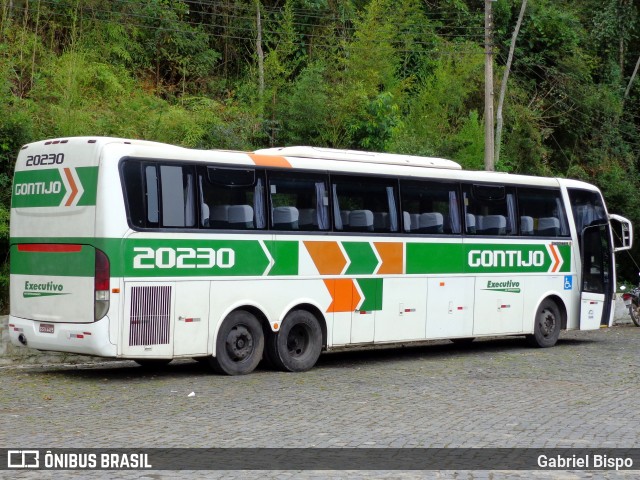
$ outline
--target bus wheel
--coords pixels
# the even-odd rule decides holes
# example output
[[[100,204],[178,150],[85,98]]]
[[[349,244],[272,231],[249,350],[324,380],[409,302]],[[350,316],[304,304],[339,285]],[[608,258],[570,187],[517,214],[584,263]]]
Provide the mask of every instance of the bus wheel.
[[[169,364],[173,359],[133,359],[139,366],[149,370],[154,369],[158,369],[163,367]]]
[[[314,366],[318,359],[322,349],[322,331],[317,319],[313,314],[304,310],[295,310],[287,315],[283,321],[280,331],[269,340],[268,357],[274,365],[282,370],[292,372],[299,372],[308,370]]]
[[[551,347],[555,345],[559,337],[561,326],[561,317],[560,312],[555,302],[549,299],[545,299],[538,308],[535,319],[534,330],[534,334],[525,336],[529,345],[536,347],[544,348]]]
[[[216,357],[209,357],[209,363],[216,372],[229,375],[241,375],[250,373],[255,369],[262,357],[264,348],[264,335],[259,321],[253,314],[239,310],[231,313],[223,322],[216,340]]]

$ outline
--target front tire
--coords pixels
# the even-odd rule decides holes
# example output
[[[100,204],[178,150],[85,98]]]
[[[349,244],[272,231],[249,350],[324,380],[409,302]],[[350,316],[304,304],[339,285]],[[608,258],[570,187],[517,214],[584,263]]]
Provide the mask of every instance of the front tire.
[[[526,336],[528,344],[534,347],[543,348],[553,347],[557,342],[560,332],[562,319],[559,308],[553,300],[545,299],[538,308],[535,319],[534,330],[534,334]]]
[[[322,349],[322,331],[317,319],[313,314],[304,310],[296,310],[289,313],[283,321],[279,333],[268,336],[267,343],[266,356],[269,362],[280,370],[292,372],[302,372],[310,369],[316,364]]]
[[[234,311],[223,322],[216,339],[216,357],[209,357],[210,366],[218,373],[229,375],[243,375],[252,372],[261,360],[264,348],[264,334],[260,323],[254,315],[246,311]]]

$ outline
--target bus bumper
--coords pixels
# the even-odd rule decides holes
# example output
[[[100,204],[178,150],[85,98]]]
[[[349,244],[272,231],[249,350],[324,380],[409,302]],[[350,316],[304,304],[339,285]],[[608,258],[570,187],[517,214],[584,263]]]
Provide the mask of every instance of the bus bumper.
[[[99,321],[91,323],[54,323],[37,321],[9,316],[9,334],[11,343],[16,346],[33,348],[38,350],[64,352],[95,356],[116,357],[116,345],[109,343],[109,318],[105,317]]]

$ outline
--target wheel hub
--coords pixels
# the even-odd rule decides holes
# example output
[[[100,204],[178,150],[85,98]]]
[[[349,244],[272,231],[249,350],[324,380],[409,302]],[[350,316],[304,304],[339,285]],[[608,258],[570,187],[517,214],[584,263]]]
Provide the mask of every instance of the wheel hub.
[[[309,342],[309,334],[305,328],[301,325],[297,325],[291,329],[287,338],[287,348],[291,356],[299,356],[303,354],[307,349]]]
[[[226,340],[226,348],[231,358],[235,361],[242,361],[250,355],[253,349],[253,338],[250,331],[244,325],[240,325],[233,328],[229,333]]]
[[[541,315],[541,331],[545,337],[549,336],[553,332],[555,325],[555,317],[552,312],[548,310],[544,310]]]

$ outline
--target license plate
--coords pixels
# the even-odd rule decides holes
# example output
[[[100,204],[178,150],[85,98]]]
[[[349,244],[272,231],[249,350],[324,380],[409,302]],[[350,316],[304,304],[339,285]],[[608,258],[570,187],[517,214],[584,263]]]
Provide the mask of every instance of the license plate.
[[[626,306],[630,306],[632,302],[632,300],[630,299],[625,299],[624,301],[624,305]]]
[[[46,333],[53,334],[54,332],[54,325],[52,324],[45,324],[43,323],[39,325],[39,332],[42,333]]]

